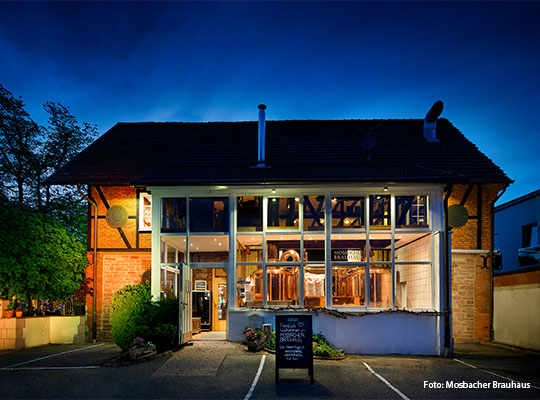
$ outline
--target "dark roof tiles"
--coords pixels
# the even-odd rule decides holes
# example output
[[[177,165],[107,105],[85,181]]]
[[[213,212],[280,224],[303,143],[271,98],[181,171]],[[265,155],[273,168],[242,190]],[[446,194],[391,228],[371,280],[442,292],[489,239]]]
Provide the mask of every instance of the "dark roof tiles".
[[[266,122],[266,164],[271,168],[253,168],[257,163],[258,122],[154,123],[118,123],[65,166],[53,174],[47,181],[51,184],[97,183],[106,184],[168,185],[193,183],[314,182],[366,182],[383,181],[434,182],[457,181],[510,183],[511,179],[446,119],[439,119],[437,126],[438,143],[428,143],[423,136],[423,120],[401,120],[294,120]],[[373,134],[376,142],[371,152],[362,147],[362,136],[376,125]]]

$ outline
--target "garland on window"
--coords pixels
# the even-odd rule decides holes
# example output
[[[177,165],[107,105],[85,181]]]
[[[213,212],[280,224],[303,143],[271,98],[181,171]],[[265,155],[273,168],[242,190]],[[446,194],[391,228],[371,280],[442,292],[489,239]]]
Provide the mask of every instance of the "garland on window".
[[[260,310],[271,311],[276,311],[289,310],[299,312],[312,312],[316,315],[323,313],[336,318],[343,319],[347,319],[347,317],[360,317],[368,315],[385,314],[394,314],[398,313],[403,314],[410,314],[424,316],[440,316],[445,314],[444,312],[432,311],[414,311],[403,309],[388,309],[377,311],[359,311],[355,312],[349,311],[342,311],[334,309],[311,307],[299,308],[290,306],[276,308],[270,307],[259,308]]]

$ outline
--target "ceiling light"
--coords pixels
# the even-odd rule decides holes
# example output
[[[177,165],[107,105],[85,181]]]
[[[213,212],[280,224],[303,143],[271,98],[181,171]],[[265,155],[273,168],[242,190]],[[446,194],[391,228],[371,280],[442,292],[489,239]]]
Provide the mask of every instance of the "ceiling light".
[[[388,187],[384,187],[383,190],[384,192],[388,192]]]
[[[271,192],[271,193],[275,194],[276,193],[276,189],[272,189]]]

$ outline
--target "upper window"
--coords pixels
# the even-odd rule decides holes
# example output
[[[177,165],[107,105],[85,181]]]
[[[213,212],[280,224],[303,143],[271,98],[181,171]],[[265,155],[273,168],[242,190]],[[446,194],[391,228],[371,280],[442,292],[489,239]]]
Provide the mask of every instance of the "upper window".
[[[364,197],[339,197],[332,199],[332,227],[336,229],[363,228],[365,227],[364,218]]]
[[[428,228],[428,196],[424,195],[417,195],[415,196],[396,196],[395,213],[396,211],[396,228]]]
[[[304,230],[311,231],[324,230],[325,212],[325,200],[324,196],[304,196]]]
[[[391,213],[390,209],[391,201],[390,203],[391,195],[370,195],[370,229],[391,229]]]
[[[162,201],[162,213],[161,232],[165,233],[168,232],[186,232],[186,198],[164,198]]]
[[[229,211],[228,198],[190,198],[190,232],[229,232]]]
[[[522,247],[524,248],[538,245],[538,228],[537,223],[533,223],[526,225],[522,226]]]
[[[291,198],[268,198],[268,217],[267,224],[270,229],[299,229],[299,198],[289,197]]]
[[[148,193],[139,193],[139,231],[151,231],[152,225],[151,227],[152,211],[152,196]]]
[[[262,197],[252,197],[245,196],[237,198],[237,225],[238,231],[262,231],[263,219],[263,205]]]

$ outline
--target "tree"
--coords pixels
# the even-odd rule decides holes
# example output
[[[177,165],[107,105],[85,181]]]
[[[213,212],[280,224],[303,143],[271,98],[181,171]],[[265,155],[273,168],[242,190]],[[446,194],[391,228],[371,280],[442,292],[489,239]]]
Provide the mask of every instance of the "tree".
[[[71,235],[58,221],[27,206],[20,204],[7,202],[0,199],[0,223],[2,227],[0,231],[0,297],[7,298],[15,296],[21,299],[64,299],[78,289],[84,279],[84,273],[88,262],[86,258],[84,246]]]
[[[68,230],[76,234],[81,241],[86,241],[86,204],[73,186],[59,186],[51,187],[44,184],[45,179],[75,156],[97,136],[97,127],[84,122],[80,122],[65,105],[47,101],[43,106],[49,116],[47,127],[37,125],[25,110],[23,100],[17,98],[0,84],[0,192],[10,199],[33,207],[60,220]]]
[[[28,186],[31,176],[35,174],[37,159],[35,151],[42,145],[40,141],[40,128],[30,117],[24,109],[24,104],[22,100],[17,98],[0,84],[0,175],[2,179],[2,193],[9,198],[16,198],[19,203],[25,202],[25,190]]]

